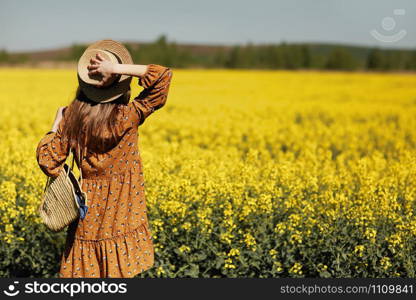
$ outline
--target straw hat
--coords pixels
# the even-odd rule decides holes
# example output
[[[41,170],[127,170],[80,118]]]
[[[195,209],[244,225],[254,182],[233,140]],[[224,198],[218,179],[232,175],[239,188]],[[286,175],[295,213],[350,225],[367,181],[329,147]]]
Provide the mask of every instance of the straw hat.
[[[129,52],[122,44],[110,39],[96,41],[86,49],[79,60],[77,69],[79,86],[86,96],[93,101],[99,103],[109,102],[117,98],[129,90],[132,77],[128,75],[120,75],[114,76],[109,84],[103,87],[98,87],[94,85],[99,83],[102,77],[100,74],[88,75],[89,70],[86,68],[90,63],[90,59],[97,56],[95,54],[100,53],[103,58],[112,62],[123,64],[133,64],[132,58]]]

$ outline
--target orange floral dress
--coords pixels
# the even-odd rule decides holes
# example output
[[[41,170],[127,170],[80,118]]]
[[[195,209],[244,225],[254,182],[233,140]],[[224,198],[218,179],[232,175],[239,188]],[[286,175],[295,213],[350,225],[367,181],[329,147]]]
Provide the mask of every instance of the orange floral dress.
[[[76,153],[75,159],[82,172],[83,177],[82,190],[87,193],[88,201],[88,211],[84,219],[78,219],[68,226],[65,249],[62,255],[59,274],[59,278],[74,277],[112,277],[125,278],[132,277],[152,267],[154,263],[154,251],[152,237],[147,216],[142,163],[138,146],[138,128],[150,114],[165,105],[172,76],[172,69],[156,64],[149,64],[145,73],[138,78],[138,84],[144,88],[136,98],[122,107],[116,129],[124,133],[118,145],[103,154],[92,153],[88,151],[80,164]],[[56,132],[49,132],[42,138],[37,147],[37,161],[41,169],[47,176],[56,177],[62,169],[70,150],[68,140],[60,135],[65,125],[65,112]]]

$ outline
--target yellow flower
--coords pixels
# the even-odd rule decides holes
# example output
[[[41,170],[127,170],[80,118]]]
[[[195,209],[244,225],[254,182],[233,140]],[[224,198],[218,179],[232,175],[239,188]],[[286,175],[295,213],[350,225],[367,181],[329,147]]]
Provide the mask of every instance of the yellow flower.
[[[244,241],[247,246],[248,247],[252,249],[253,252],[256,248],[255,245],[256,247],[256,241],[254,237],[249,233],[245,233],[247,234],[244,234]]]
[[[294,274],[301,275],[303,274],[302,269],[302,264],[301,264],[297,262],[289,269],[290,274],[291,273]]]
[[[274,261],[274,267],[277,272],[281,272],[283,271],[283,267],[282,263],[278,261]]]
[[[228,244],[231,244],[232,240],[234,237],[234,235],[228,232],[226,232],[221,234],[220,233],[220,237],[221,241],[222,241]]]
[[[272,258],[276,258],[277,252],[275,249],[271,249],[269,252],[269,254]]]
[[[182,253],[185,253],[190,251],[191,250],[190,247],[186,246],[187,245],[183,245],[179,247],[179,251]]]
[[[360,257],[364,256],[363,255],[363,253],[365,249],[364,245],[357,245],[356,247],[355,245],[354,252],[354,253],[358,255]]]
[[[403,238],[402,237],[400,232],[398,233],[393,234],[386,238],[385,239],[389,244],[393,253],[397,252],[396,248],[403,248],[404,246]]]
[[[230,250],[228,254],[228,256],[239,256],[240,254],[240,253],[239,249],[236,249],[234,248]]]
[[[191,223],[189,222],[184,222],[186,223],[182,224],[182,228],[187,231],[192,227]]]
[[[389,257],[384,257],[380,260],[380,264],[383,268],[385,270],[389,269],[392,265],[392,264]]]
[[[231,258],[227,258],[226,260],[225,258],[225,263],[224,267],[227,269],[235,269],[236,267],[233,263],[232,259]]]
[[[288,241],[292,244],[301,244],[303,240],[302,241],[302,236],[301,232],[300,232],[296,230],[292,235],[291,234],[290,241]]]
[[[328,266],[324,264],[320,263],[317,265],[319,271],[322,272],[326,271],[328,268]]]
[[[159,266],[156,271],[157,272],[157,276],[160,276],[165,274],[165,271],[162,266]]]
[[[366,228],[364,235],[366,238],[372,242],[375,242],[375,240],[377,232],[375,229],[370,228]]]
[[[285,233],[286,225],[285,223],[278,223],[275,227],[274,231],[279,234],[281,235]]]

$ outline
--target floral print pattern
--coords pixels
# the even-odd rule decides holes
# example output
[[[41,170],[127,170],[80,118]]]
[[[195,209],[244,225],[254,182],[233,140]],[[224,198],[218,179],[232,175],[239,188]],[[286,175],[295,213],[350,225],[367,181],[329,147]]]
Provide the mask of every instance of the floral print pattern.
[[[81,163],[76,155],[75,160],[82,170],[83,178],[82,189],[87,193],[89,209],[84,220],[78,219],[68,226],[65,249],[62,255],[59,277],[116,277],[123,278],[132,277],[152,267],[154,263],[154,251],[152,237],[147,216],[142,162],[138,145],[138,128],[150,114],[164,106],[166,101],[172,76],[171,69],[160,65],[149,64],[145,73],[138,78],[138,83],[144,88],[138,96],[123,107],[120,120],[115,126],[125,133],[117,146],[103,154],[98,154],[87,152]],[[49,132],[42,138],[37,147],[36,153],[37,161],[42,171],[48,176],[54,177],[58,176],[69,153],[69,141],[61,136],[65,120],[65,113],[56,132]]]

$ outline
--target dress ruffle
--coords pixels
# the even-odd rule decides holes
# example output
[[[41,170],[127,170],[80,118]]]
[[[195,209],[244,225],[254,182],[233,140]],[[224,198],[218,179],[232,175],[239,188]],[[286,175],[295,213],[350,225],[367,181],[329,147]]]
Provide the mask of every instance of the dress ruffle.
[[[146,224],[142,224],[132,231],[116,236],[95,240],[88,240],[75,237],[74,235],[68,234],[67,244],[66,248],[68,252],[64,252],[62,256],[59,277],[78,277],[82,278],[89,277],[105,277],[130,278],[152,267],[154,263],[154,252],[151,233],[150,235]]]

